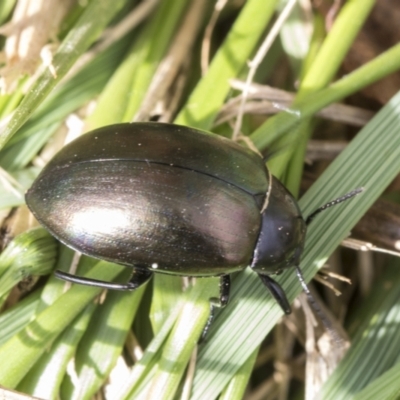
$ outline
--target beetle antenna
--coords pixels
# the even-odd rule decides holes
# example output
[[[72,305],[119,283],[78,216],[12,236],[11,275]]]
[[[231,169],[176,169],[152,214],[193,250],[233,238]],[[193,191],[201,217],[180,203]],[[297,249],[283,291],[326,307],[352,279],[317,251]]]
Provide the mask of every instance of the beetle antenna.
[[[299,266],[295,264],[296,272],[297,276],[302,286],[303,290],[306,294],[310,305],[318,316],[325,328],[328,333],[333,339],[336,343],[340,344],[343,340],[339,335],[332,325],[330,320],[326,316],[319,306],[315,299],[312,295],[305,281],[301,270]]]
[[[336,199],[331,201],[320,207],[310,214],[306,219],[306,225],[308,225],[312,220],[315,216],[326,209],[343,202],[355,196],[360,193],[365,189],[361,187],[354,190]]]

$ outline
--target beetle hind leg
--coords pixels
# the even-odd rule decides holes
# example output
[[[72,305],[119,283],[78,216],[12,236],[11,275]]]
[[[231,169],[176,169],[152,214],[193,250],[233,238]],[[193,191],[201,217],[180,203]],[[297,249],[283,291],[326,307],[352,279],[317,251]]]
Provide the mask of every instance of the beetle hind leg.
[[[64,272],[65,271],[56,270],[54,273],[57,278],[70,282],[79,284],[106,289],[117,290],[134,290],[145,283],[151,278],[153,274],[151,271],[140,269],[134,269],[131,277],[128,283],[118,283],[103,281],[85,277],[78,276]]]
[[[230,275],[221,275],[220,280],[219,288],[220,294],[219,298],[210,298],[210,312],[209,317],[201,335],[200,342],[203,342],[215,317],[215,312],[217,308],[223,308],[228,304],[229,298],[231,281],[230,279]]]

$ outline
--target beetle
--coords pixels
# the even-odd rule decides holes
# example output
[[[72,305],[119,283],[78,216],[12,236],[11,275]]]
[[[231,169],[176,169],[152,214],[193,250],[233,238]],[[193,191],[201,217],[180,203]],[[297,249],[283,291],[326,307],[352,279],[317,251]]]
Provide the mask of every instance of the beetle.
[[[42,171],[26,194],[26,203],[38,221],[60,241],[69,247],[84,254],[133,268],[132,278],[126,283],[103,282],[56,271],[57,277],[73,282],[111,289],[132,290],[147,282],[154,273],[199,277],[220,276],[220,300],[212,304],[210,322],[215,306],[222,307],[228,303],[230,287],[230,274],[248,267],[255,271],[286,314],[292,312],[283,288],[271,276],[295,265],[304,288],[308,291],[299,268],[308,223],[317,212],[352,196],[353,192],[322,207],[305,220],[295,199],[279,180],[271,175],[260,155],[228,139],[187,127],[171,124],[147,122],[143,123],[125,123],[106,126],[83,135],[62,149]]]

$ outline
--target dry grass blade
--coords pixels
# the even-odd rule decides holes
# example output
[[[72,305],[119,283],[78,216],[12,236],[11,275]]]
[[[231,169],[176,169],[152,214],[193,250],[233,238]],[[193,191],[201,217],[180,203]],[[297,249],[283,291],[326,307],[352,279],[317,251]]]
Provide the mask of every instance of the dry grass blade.
[[[247,101],[244,107],[244,112],[251,114],[273,115],[283,110],[290,110],[290,107],[295,97],[294,93],[289,92],[266,85],[262,85],[253,83],[248,90]],[[350,105],[340,104],[332,104],[318,112],[316,116],[329,120],[340,122],[354,126],[363,126],[374,116],[374,112]],[[215,122],[215,127],[236,117],[241,104],[242,95],[230,99],[222,108]],[[235,80],[231,80],[231,87],[243,91],[244,91],[246,86],[245,82]]]
[[[59,25],[74,2],[71,0],[59,0],[48,2],[40,0],[36,1],[22,0],[18,2],[11,21],[7,24],[0,27],[0,33],[7,36],[5,47],[6,66],[0,69],[0,87],[3,93],[7,92],[11,92],[15,90],[20,76],[25,74],[32,76],[35,72],[41,58],[44,65],[48,67],[53,75],[57,74],[52,64],[52,56],[49,48],[45,48],[49,39],[53,39],[59,27]]]

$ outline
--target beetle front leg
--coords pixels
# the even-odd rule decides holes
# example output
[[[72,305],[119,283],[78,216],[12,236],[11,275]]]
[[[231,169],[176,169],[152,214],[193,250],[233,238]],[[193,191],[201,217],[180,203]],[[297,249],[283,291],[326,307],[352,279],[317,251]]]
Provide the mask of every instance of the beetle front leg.
[[[284,291],[280,285],[269,276],[267,275],[258,274],[258,275],[263,283],[267,288],[273,297],[277,302],[280,306],[285,314],[287,315],[291,313],[291,307]]]
[[[152,277],[153,273],[148,270],[135,268],[130,279],[128,283],[117,283],[104,281],[78,276],[64,272],[65,271],[56,270],[54,273],[57,278],[64,280],[69,282],[76,283],[99,288],[115,290],[134,290],[148,281]]]
[[[215,316],[215,312],[216,308],[223,308],[228,304],[229,298],[231,281],[230,279],[230,275],[222,275],[220,278],[219,290],[220,292],[219,298],[210,298],[210,314],[206,324],[201,335],[200,342],[204,341],[210,327]]]

